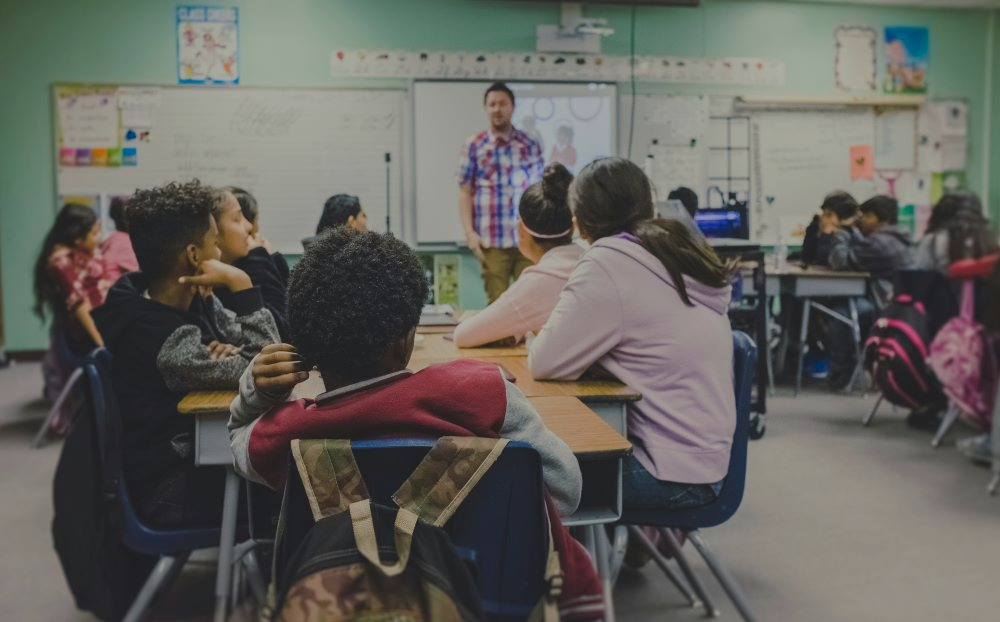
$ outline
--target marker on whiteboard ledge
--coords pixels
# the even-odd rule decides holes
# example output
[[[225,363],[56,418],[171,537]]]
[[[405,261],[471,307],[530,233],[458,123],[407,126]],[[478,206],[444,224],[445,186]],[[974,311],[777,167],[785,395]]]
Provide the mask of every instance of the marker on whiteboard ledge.
[[[386,233],[391,233],[390,218],[391,211],[390,190],[391,164],[391,154],[386,151],[384,155],[386,167]]]

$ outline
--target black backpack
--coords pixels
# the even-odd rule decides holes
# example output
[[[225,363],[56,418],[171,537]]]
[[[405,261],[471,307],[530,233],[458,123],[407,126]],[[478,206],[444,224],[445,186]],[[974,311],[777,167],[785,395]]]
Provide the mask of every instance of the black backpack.
[[[109,415],[106,422],[95,407],[95,395],[100,401],[110,388],[97,386],[110,376],[100,373],[98,365],[107,364],[107,351],[100,351],[89,357],[84,369],[85,381],[76,383],[76,389],[71,397],[73,408],[77,410],[61,451],[53,482],[54,515],[52,525],[54,546],[78,609],[89,611],[103,621],[121,620],[141,588],[156,561],[155,557],[137,554],[127,549],[122,542],[121,510],[118,492],[121,474],[120,431],[113,398],[103,411]]]
[[[908,294],[900,294],[895,297],[875,323],[865,344],[864,353],[864,367],[871,375],[875,385],[890,403],[910,408],[919,408],[943,398],[943,394],[926,361],[931,337],[924,305]]]

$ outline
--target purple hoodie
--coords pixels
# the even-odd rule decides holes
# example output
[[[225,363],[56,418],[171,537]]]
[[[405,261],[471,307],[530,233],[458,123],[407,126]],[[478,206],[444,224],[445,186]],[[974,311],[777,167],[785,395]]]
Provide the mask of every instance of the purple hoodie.
[[[693,484],[714,483],[725,478],[735,423],[735,401],[732,380],[732,342],[727,310],[730,300],[730,287],[712,288],[684,276],[691,307],[684,304],[663,264],[639,244],[626,238],[615,237],[598,240],[584,255],[570,277],[549,320],[529,347],[528,363],[535,379],[577,380],[594,362],[642,394],[642,400],[628,406],[628,433],[638,460],[659,480]]]

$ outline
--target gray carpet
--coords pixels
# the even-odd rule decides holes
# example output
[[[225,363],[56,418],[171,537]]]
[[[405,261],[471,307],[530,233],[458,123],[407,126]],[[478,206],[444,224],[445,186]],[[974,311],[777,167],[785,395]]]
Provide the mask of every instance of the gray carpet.
[[[934,451],[929,446],[930,435],[906,429],[902,414],[885,407],[870,429],[858,423],[873,401],[810,391],[795,399],[781,390],[771,401],[766,438],[751,444],[749,480],[744,504],[730,523],[704,532],[705,539],[733,572],[761,621],[854,622],[858,621],[977,622],[1000,619],[1000,499],[985,496],[988,471],[972,465],[949,446]],[[0,371],[0,477],[2,553],[0,560],[0,620],[84,621],[94,619],[76,611],[51,547],[51,475],[58,457],[58,442],[35,452],[27,447],[44,413],[38,365],[21,365]],[[618,620],[698,620],[702,612],[690,609],[652,564],[641,571],[623,570],[615,594]],[[205,620],[211,615],[213,585],[211,568],[203,563],[192,565],[157,611],[158,620]],[[739,619],[690,546],[685,549],[727,620]]]

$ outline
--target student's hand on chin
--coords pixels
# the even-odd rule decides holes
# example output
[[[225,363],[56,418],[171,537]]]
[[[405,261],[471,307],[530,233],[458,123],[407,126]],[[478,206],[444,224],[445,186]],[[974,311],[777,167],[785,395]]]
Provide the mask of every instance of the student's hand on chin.
[[[309,375],[309,367],[291,344],[280,343],[265,346],[254,360],[251,372],[257,391],[273,395],[285,395],[291,392],[296,385],[308,379]]]
[[[240,269],[215,259],[208,259],[200,263],[196,274],[192,276],[180,277],[179,283],[192,286],[194,292],[201,294],[207,288],[208,293],[211,293],[211,287],[224,286],[235,292],[251,288],[252,284],[246,273]]]
[[[268,240],[258,234],[249,238],[249,250],[253,250],[256,248],[263,248],[270,254],[275,254],[272,246]]]

